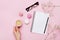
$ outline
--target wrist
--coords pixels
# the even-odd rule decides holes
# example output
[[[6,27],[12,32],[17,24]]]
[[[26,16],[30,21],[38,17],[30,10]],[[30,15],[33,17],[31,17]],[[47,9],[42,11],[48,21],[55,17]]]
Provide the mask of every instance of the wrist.
[[[16,38],[16,40],[20,40],[20,38]]]
[[[21,39],[17,39],[15,40],[19,40]]]

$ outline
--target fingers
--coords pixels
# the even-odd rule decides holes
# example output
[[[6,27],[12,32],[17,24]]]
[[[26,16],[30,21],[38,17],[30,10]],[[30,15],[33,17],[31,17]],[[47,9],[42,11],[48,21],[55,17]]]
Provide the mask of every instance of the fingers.
[[[20,32],[19,28],[15,26],[13,30],[14,33],[19,32]]]
[[[19,32],[20,32],[19,28],[17,27],[15,27],[15,30]]]
[[[17,32],[15,26],[13,29],[13,33],[15,34]]]

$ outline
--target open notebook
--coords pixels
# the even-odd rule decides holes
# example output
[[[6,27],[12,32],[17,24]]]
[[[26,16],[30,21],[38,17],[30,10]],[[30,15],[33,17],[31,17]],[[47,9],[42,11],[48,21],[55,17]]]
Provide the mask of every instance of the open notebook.
[[[45,33],[48,21],[49,17],[49,14],[43,12],[37,11],[33,13],[35,14],[34,15],[32,25],[31,32],[43,34]]]

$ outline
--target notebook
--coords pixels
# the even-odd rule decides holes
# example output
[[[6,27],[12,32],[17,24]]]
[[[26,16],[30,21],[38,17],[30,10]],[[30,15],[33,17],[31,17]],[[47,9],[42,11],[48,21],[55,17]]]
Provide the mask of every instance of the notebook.
[[[34,14],[32,25],[31,30],[31,32],[35,33],[44,34],[46,30],[48,22],[49,16],[49,14],[43,12],[37,11],[35,11]]]

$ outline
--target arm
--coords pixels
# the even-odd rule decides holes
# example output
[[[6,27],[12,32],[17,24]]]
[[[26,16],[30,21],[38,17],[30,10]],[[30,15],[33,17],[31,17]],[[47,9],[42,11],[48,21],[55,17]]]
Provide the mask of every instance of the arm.
[[[15,27],[14,28],[13,32],[16,39],[17,40],[21,40],[20,38],[21,34],[20,36],[20,32],[19,28]]]

